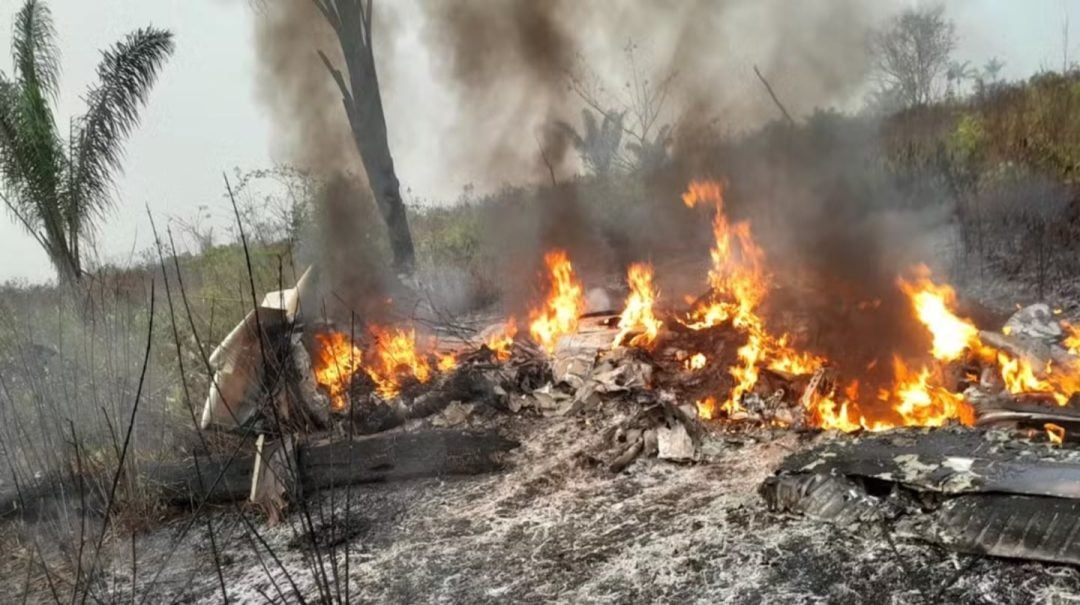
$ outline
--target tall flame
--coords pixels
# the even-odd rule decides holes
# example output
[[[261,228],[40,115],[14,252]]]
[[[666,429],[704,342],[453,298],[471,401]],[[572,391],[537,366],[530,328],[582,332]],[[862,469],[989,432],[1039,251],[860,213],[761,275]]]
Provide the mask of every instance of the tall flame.
[[[910,281],[901,277],[897,281],[900,288],[910,299],[918,318],[932,334],[932,354],[934,358],[943,361],[959,359],[969,347],[979,349],[978,330],[973,323],[954,314],[951,309],[955,306],[956,297],[954,289],[945,284],[937,285],[930,278],[930,269],[924,265],[919,265],[914,268],[915,278]]]
[[[363,352],[353,345],[348,335],[340,332],[322,332],[315,334],[314,339],[318,346],[313,366],[317,384],[325,388],[330,398],[331,410],[342,411],[347,407],[347,390],[352,377],[362,366]]]
[[[566,334],[571,334],[577,330],[579,319],[585,308],[583,286],[577,278],[566,252],[557,248],[545,254],[545,265],[548,271],[549,293],[544,304],[530,313],[530,335],[549,353],[553,352],[560,337]]]
[[[619,331],[612,343],[616,346],[621,345],[626,337],[632,332],[640,332],[629,341],[628,345],[648,348],[655,342],[662,324],[652,310],[658,294],[653,285],[653,270],[650,264],[634,263],[628,269],[627,281],[631,290],[618,324]]]
[[[727,398],[718,408],[731,414],[742,409],[742,399],[756,384],[761,366],[794,373],[811,373],[824,362],[812,354],[797,352],[789,346],[788,335],[775,336],[767,330],[763,319],[757,309],[767,294],[770,277],[764,267],[764,251],[755,243],[749,222],[729,223],[724,212],[723,184],[713,181],[692,181],[682,198],[685,205],[692,208],[706,202],[714,207],[713,227],[714,245],[710,251],[712,266],[709,273],[710,297],[692,310],[686,324],[693,329],[705,329],[726,321],[747,334],[747,342],[736,351],[740,362],[729,370],[736,383]]]

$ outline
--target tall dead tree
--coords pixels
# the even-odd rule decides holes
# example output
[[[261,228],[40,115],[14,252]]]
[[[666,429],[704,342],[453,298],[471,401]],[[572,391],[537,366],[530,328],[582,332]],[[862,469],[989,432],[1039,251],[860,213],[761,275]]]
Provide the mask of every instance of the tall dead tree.
[[[372,0],[312,0],[332,27],[340,44],[345,65],[344,74],[320,49],[319,56],[342,93],[344,108],[378,208],[387,226],[395,268],[399,273],[410,274],[414,267],[415,254],[404,203],[400,194],[400,188],[388,142],[387,129],[373,52],[372,29]]]

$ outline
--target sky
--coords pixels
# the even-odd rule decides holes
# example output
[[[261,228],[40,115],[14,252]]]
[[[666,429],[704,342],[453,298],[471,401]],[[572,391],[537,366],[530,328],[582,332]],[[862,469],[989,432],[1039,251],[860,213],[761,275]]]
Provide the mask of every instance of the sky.
[[[61,92],[56,113],[63,131],[71,117],[84,111],[83,96],[94,78],[101,51],[133,29],[150,24],[174,31],[178,49],[165,67],[142,114],[141,124],[127,142],[125,172],[117,178],[116,207],[96,237],[100,261],[125,264],[151,245],[147,207],[160,225],[171,220],[192,221],[196,216],[209,214],[208,223],[227,226],[232,213],[224,196],[222,173],[270,167],[286,158],[275,137],[272,123],[257,94],[251,3],[240,0],[50,0],[62,58]],[[387,41],[396,65],[395,73],[383,75],[391,145],[402,183],[411,199],[453,200],[473,178],[446,170],[440,160],[439,133],[453,128],[454,114],[441,111],[452,98],[433,75],[436,64],[422,43],[423,34],[414,0],[397,0],[400,13],[394,38]],[[1063,60],[1063,24],[1072,24],[1067,47],[1069,61],[1080,61],[1080,0],[956,0],[946,3],[946,14],[956,21],[960,44],[955,56],[979,66],[992,56],[1005,60],[1004,76],[1009,79],[1023,78],[1040,69],[1059,69]],[[54,278],[44,251],[7,214],[0,215],[0,280],[40,282]],[[22,0],[0,0],[0,24],[10,24]],[[10,26],[0,26],[0,49],[10,48]],[[10,54],[0,52],[0,70],[10,72]]]

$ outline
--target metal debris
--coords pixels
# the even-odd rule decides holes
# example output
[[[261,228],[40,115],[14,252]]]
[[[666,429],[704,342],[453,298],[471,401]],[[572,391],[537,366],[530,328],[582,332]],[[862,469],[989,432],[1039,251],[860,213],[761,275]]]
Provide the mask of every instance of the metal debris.
[[[774,476],[767,479],[758,490],[771,510],[796,513],[845,526],[894,520],[904,534],[964,552],[1080,565],[1080,452],[1039,443],[1024,441],[1003,433],[953,429],[900,430],[854,439],[836,440],[787,458]]]

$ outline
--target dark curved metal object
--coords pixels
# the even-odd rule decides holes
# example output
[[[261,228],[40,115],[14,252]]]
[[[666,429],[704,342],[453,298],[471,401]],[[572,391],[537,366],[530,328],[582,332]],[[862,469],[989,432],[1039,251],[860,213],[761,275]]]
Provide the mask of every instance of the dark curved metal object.
[[[1008,437],[1005,433],[976,430],[937,429],[933,430],[904,430],[859,437],[837,439],[813,449],[789,456],[758,490],[771,510],[794,513],[843,526],[859,526],[891,521],[906,534],[963,552],[1080,565],[1080,451]]]

